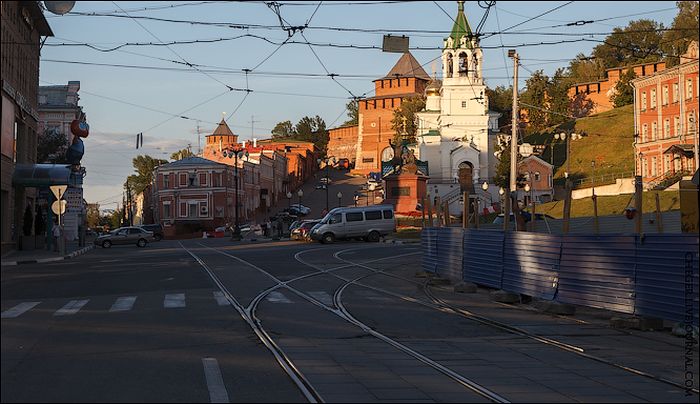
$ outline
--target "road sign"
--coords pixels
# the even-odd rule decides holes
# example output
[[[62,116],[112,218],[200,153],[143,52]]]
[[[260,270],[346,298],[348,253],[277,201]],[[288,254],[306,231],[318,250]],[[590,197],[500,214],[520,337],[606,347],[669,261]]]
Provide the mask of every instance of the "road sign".
[[[67,201],[63,200],[59,200],[61,201],[54,201],[52,204],[52,210],[55,214],[59,215],[65,213],[67,205]]]
[[[50,186],[50,189],[56,198],[57,200],[62,198],[66,191],[67,187],[67,185],[52,185],[54,186]]]

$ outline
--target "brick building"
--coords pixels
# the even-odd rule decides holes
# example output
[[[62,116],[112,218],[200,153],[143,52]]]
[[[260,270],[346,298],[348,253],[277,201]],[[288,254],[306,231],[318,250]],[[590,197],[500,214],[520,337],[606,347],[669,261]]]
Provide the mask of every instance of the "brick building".
[[[339,159],[347,158],[351,164],[354,164],[356,157],[357,151],[358,129],[358,125],[350,125],[331,129],[329,131],[329,142],[327,146],[327,156]]]
[[[538,203],[542,203],[552,201],[554,196],[553,181],[553,166],[537,156],[531,155],[518,162],[518,174],[523,175],[525,179],[531,186],[531,194]],[[524,195],[524,201],[530,204],[530,195]]]
[[[375,96],[359,101],[358,111],[359,117],[357,132],[357,141],[355,163],[355,172],[366,174],[370,172],[381,171],[381,160],[388,160],[389,142],[395,135],[391,122],[393,118],[394,110],[399,107],[405,98],[415,96],[423,96],[425,90],[431,79],[412,54],[407,52],[403,54],[399,60],[385,77],[375,80]],[[349,126],[346,130],[348,136],[353,133]]]
[[[2,91],[1,150],[0,228],[2,252],[16,247],[15,243],[22,229],[24,211],[28,205],[33,211],[35,207],[35,189],[14,185],[12,180],[16,164],[32,164],[36,162],[37,133],[39,117],[38,111],[39,64],[41,37],[54,35],[37,2],[1,1],[0,6],[2,41],[0,50]]]
[[[629,66],[606,69],[605,74],[606,79],[590,82],[575,84],[569,88],[568,93],[570,98],[580,104],[584,104],[589,101],[592,103],[592,108],[588,114],[595,114],[607,111],[613,109],[613,103],[610,98],[615,94],[615,88],[622,75],[632,68],[638,78],[650,76],[666,69],[666,62],[651,62]]]
[[[697,124],[698,106],[698,42],[692,42],[679,65],[659,72],[650,76],[636,79],[632,81],[635,93],[634,105],[635,121],[635,150],[636,172],[643,177],[645,188],[666,187],[676,182],[683,176],[694,172],[698,167],[697,158],[698,128]]]
[[[86,122],[86,116],[82,107],[78,105],[80,85],[80,81],[69,81],[67,85],[45,86],[39,86],[38,112],[39,114],[38,133],[42,133],[48,129],[66,135],[69,145],[73,140],[73,136],[70,129],[71,122],[76,119]]]

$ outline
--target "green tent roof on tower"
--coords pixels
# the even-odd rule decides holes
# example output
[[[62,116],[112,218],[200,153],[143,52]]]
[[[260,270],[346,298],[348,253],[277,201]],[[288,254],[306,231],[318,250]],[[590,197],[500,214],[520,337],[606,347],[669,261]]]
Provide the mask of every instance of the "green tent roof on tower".
[[[467,47],[471,49],[471,38],[473,35],[468,21],[464,13],[464,1],[458,1],[458,13],[450,35],[453,41],[452,44],[452,48],[458,48],[460,45],[460,41],[462,37],[466,35],[468,39],[467,43]]]

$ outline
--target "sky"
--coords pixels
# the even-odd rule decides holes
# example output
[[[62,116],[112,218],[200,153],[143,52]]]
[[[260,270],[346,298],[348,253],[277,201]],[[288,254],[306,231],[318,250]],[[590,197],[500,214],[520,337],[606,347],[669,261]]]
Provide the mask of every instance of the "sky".
[[[351,97],[373,96],[373,80],[384,76],[402,55],[380,51],[384,34],[409,36],[411,51],[429,75],[441,71],[440,58],[443,39],[449,34],[457,14],[457,1],[342,1],[334,2],[277,2],[284,26],[305,27],[302,31],[283,30],[277,13],[264,2],[210,1],[184,2],[77,2],[71,13],[59,16],[44,12],[55,35],[47,40],[41,52],[40,85],[63,85],[72,80],[81,81],[80,100],[91,128],[82,162],[87,171],[83,195],[89,203],[99,202],[103,209],[113,209],[121,202],[123,182],[133,172],[132,157],[144,154],[164,159],[190,144],[197,151],[199,126],[202,144],[224,115],[230,127],[242,139],[267,138],[277,122],[318,115],[331,127],[339,126],[347,119],[345,106]],[[534,2],[497,2],[489,11],[481,29],[484,54],[483,73],[487,86],[511,85],[513,67],[506,50],[516,49],[520,57],[519,88],[534,71],[542,69],[549,76],[579,54],[587,54],[616,27],[624,27],[632,20],[649,18],[670,26],[677,12],[674,1],[600,2],[566,1]],[[485,14],[485,1],[465,1],[465,13],[474,32]],[[143,132],[143,148],[135,149],[136,133]],[[344,45],[331,48],[322,44]]]

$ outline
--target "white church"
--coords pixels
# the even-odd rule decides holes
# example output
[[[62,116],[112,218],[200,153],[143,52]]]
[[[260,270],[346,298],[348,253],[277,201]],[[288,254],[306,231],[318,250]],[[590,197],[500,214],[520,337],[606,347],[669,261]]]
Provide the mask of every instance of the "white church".
[[[478,195],[483,203],[488,204],[498,201],[498,189],[492,182],[497,161],[494,154],[497,137],[500,113],[489,111],[489,104],[482,73],[483,55],[478,39],[473,35],[464,12],[464,1],[459,1],[457,16],[450,36],[444,40],[442,56],[442,82],[435,78],[426,90],[426,109],[418,114],[418,136],[416,148],[416,157],[427,162],[429,172],[428,189],[431,199],[438,195],[443,202],[449,202],[452,214],[461,212],[460,198],[462,190],[467,189],[471,195]],[[490,184],[488,191],[482,191],[484,181]]]

